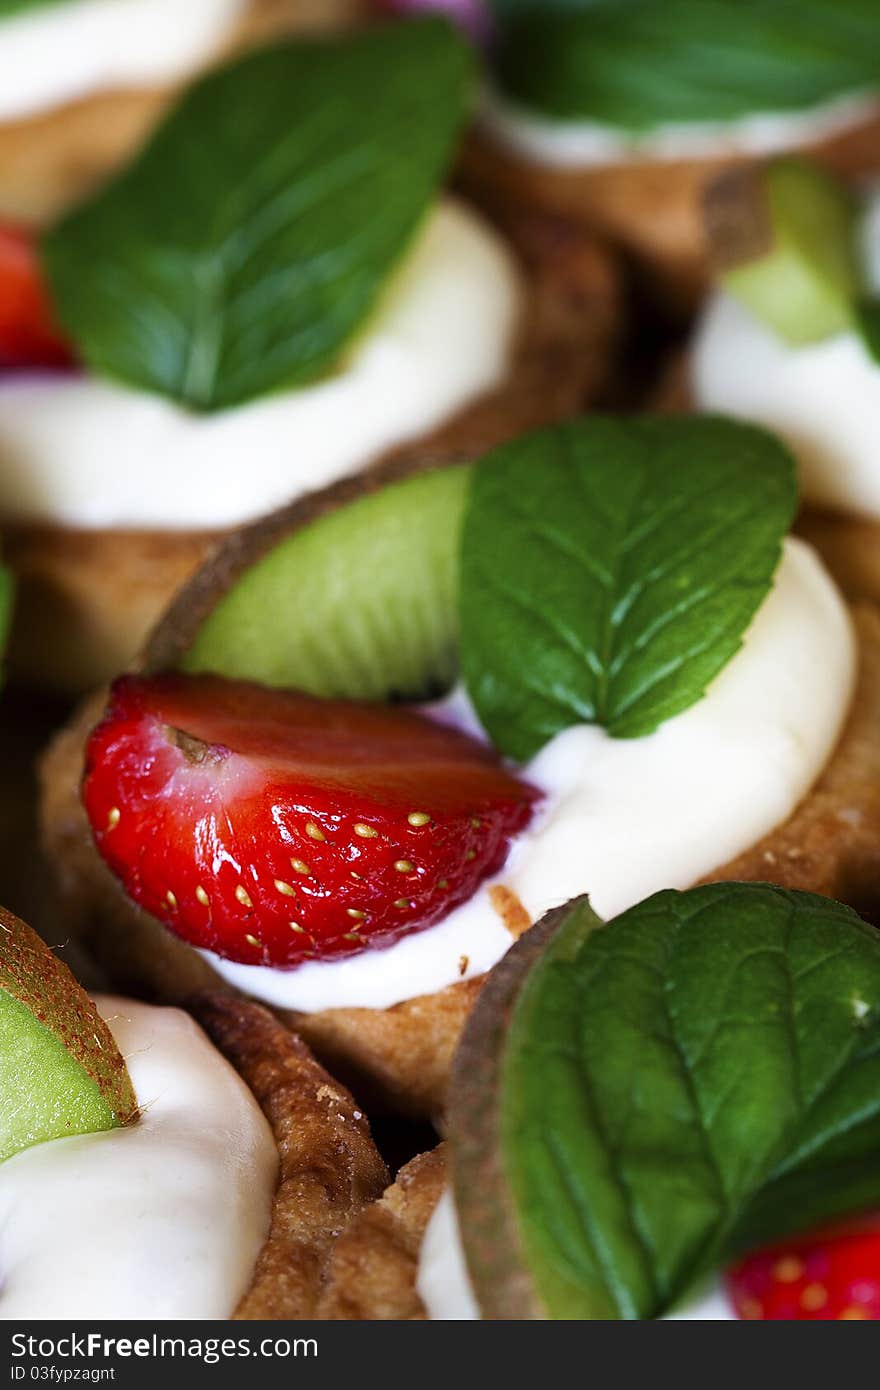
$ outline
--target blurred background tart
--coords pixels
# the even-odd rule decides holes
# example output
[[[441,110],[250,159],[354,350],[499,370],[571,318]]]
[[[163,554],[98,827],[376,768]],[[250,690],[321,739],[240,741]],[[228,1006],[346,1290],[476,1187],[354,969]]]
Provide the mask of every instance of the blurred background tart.
[[[880,337],[877,333],[877,297],[880,292],[880,200],[875,183],[852,185],[830,177],[812,161],[784,159],[720,177],[705,190],[705,220],[716,269],[714,286],[698,318],[689,347],[660,390],[668,407],[716,411],[766,426],[786,441],[798,463],[802,507],[797,529],[817,547],[848,596],[880,602],[880,474],[875,445],[880,418]]]
[[[551,208],[616,238],[631,254],[653,295],[679,315],[693,308],[707,286],[708,260],[700,207],[702,188],[719,171],[769,154],[803,150],[840,174],[855,175],[875,168],[880,124],[880,84],[876,64],[878,16],[856,0],[793,7],[782,0],[760,5],[717,0],[695,5],[689,0],[609,0],[575,4],[544,0],[492,0],[485,6],[490,26],[487,93],[466,164],[466,184],[488,203]]]
[[[23,680],[69,692],[88,688],[126,665],[164,604],[224,533],[309,491],[406,450],[430,457],[471,454],[530,425],[568,415],[596,397],[610,373],[619,318],[616,266],[600,244],[560,221],[526,214],[494,226],[469,204],[444,194],[445,178],[475,92],[470,50],[451,27],[431,19],[350,36],[303,40],[259,51],[195,85],[131,167],[32,246],[10,244],[6,283],[16,291],[0,309],[0,351],[8,368],[0,381],[0,507],[6,552],[20,583],[10,662]],[[364,86],[388,70],[395,75],[360,121]],[[156,190],[175,202],[173,222]],[[239,116],[245,107],[259,114],[245,126]],[[376,199],[364,234],[366,199]]]

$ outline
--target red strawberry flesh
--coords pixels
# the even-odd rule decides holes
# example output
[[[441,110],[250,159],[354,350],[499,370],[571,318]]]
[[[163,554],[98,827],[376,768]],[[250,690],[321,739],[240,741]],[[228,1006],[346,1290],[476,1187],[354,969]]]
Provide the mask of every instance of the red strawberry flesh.
[[[217,677],[170,674],[154,678],[122,677],[113,687],[107,712],[88,742],[83,799],[99,851],[132,899],[191,944],[240,962],[292,968],[309,959],[338,957],[381,946],[438,922],[504,864],[512,838],[528,825],[538,792],[506,771],[490,748],[414,712],[382,705],[329,701]]]
[[[729,1271],[725,1280],[738,1317],[751,1320],[880,1320],[880,1217],[867,1222],[791,1241],[746,1257]]]
[[[55,323],[33,239],[24,229],[6,224],[0,224],[0,368],[52,367],[70,365],[73,360],[72,352]]]

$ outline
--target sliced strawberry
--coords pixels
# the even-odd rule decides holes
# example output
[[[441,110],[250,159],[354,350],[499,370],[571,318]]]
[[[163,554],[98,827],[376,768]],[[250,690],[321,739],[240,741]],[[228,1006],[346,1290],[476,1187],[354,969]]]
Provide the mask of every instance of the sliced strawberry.
[[[0,367],[63,366],[73,362],[73,353],[55,324],[32,237],[23,229],[0,224]]]
[[[83,798],[99,851],[132,899],[189,942],[236,961],[292,968],[307,959],[351,955],[429,926],[472,895],[481,881],[502,867],[512,837],[528,824],[538,792],[506,772],[492,751],[459,732],[407,711],[380,705],[328,701],[215,677],[171,675],[150,679],[128,676],[115,683],[106,715],[89,740]]]
[[[869,1222],[795,1240],[754,1254],[740,1261],[727,1275],[728,1289],[738,1317],[755,1320],[880,1320],[880,1218]]]

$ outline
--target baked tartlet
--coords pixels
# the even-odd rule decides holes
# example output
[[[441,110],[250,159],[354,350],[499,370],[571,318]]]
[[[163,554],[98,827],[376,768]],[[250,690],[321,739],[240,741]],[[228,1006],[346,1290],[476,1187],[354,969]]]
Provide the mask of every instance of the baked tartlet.
[[[185,1013],[103,995],[93,1004],[58,958],[22,923],[4,910],[0,948],[0,1001],[4,1030],[4,1109],[0,1129],[0,1206],[4,1215],[4,1276],[0,1305],[4,1318],[73,1317],[289,1319],[314,1316],[331,1244],[357,1211],[380,1190],[388,1174],[371,1140],[368,1122],[353,1100],[313,1059],[304,1045],[260,1007],[222,995],[203,995],[190,1002],[200,1026]]]
[[[782,447],[762,432],[715,419],[586,418],[508,443],[472,468],[442,468],[409,476],[402,464],[371,474],[368,487],[351,479],[232,539],[184,590],[161,623],[137,670],[116,685],[98,732],[90,736],[107,694],[96,696],[56,740],[42,763],[44,843],[65,897],[66,920],[122,987],[174,1000],[219,981],[267,1001],[360,1094],[417,1115],[441,1110],[451,1055],[485,973],[519,935],[550,906],[572,893],[590,891],[598,910],[611,915],[660,887],[683,887],[706,878],[745,877],[834,894],[865,909],[875,900],[880,753],[875,734],[880,699],[880,617],[868,608],[849,614],[814,552],[794,539],[779,547],[794,511],[793,467]],[[216,803],[191,862],[189,816],[209,791],[218,795],[210,768],[244,788],[264,783],[268,744],[260,730],[301,730],[283,776],[271,732],[271,813]],[[381,805],[354,766],[378,766],[370,719],[387,722],[398,742],[383,764],[389,790]],[[369,705],[367,723],[351,700],[414,699],[446,689],[463,672],[469,699],[458,695],[395,715],[393,705]],[[163,790],[165,771],[143,781],[137,767],[164,767],[170,739],[181,791],[194,775],[191,811]],[[474,776],[489,798],[450,819],[450,778],[459,790]],[[322,718],[350,736],[348,752],[330,754],[321,771]],[[219,848],[235,822],[247,839]],[[87,747],[85,795],[101,859],[80,796]],[[323,789],[335,756],[333,808]],[[617,573],[615,599],[601,577]]]
[[[495,35],[489,47],[489,95],[465,162],[466,183],[489,206],[539,207],[570,217],[617,239],[643,269],[653,292],[671,309],[684,312],[696,305],[710,278],[700,208],[704,183],[721,171],[768,153],[803,149],[843,175],[872,171],[880,125],[876,68],[877,18],[859,5],[828,3],[807,8],[778,3],[757,7],[720,0],[697,6],[663,0],[624,5],[611,0],[585,6],[536,3],[495,7]]]
[[[331,28],[356,21],[366,8],[359,0],[194,0],[188,22],[169,0],[122,0],[115,15],[87,0],[57,0],[34,8],[33,13],[0,18],[0,60],[8,77],[0,103],[0,220],[40,227],[52,221],[126,162],[153,129],[184,84],[203,69],[246,48],[301,29]]]
[[[82,692],[127,664],[171,595],[229,531],[315,488],[402,453],[468,455],[529,427],[578,411],[601,390],[610,368],[620,317],[615,266],[599,245],[559,220],[524,215],[498,231],[460,200],[441,197],[443,179],[468,107],[473,78],[469,50],[441,21],[427,21],[264,50],[196,85],[128,171],[42,241],[53,306],[86,370],[7,374],[0,385],[0,509],[7,553],[21,583],[11,660],[23,678]],[[154,209],[156,181],[177,188],[175,225]],[[364,237],[361,186],[367,165],[377,211]],[[363,89],[388,71],[396,73],[359,121]],[[236,114],[246,106],[260,118],[243,128]],[[204,179],[192,181],[191,151]],[[304,119],[316,107],[325,112],[321,122]]]
[[[474,1319],[875,1320],[880,1318],[880,1226],[877,1219],[877,1043],[880,954],[876,930],[837,902],[762,884],[733,882],[656,895],[605,924],[583,897],[547,915],[493,971],[465,1030],[453,1069],[447,1143],[411,1162],[378,1202],[355,1218],[334,1249],[319,1315],[331,1319]]]

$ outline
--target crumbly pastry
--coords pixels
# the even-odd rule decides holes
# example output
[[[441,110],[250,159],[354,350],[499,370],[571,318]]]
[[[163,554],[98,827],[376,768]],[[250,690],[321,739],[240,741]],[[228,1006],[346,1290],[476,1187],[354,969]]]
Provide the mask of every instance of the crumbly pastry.
[[[819,551],[838,584],[848,597],[868,599],[880,605],[880,524],[813,509],[803,511],[796,529]]]
[[[867,604],[854,610],[859,650],[859,679],[843,734],[824,771],[792,816],[744,854],[708,875],[707,879],[747,879],[812,890],[839,898],[871,917],[877,913],[880,876],[880,746],[875,735],[880,719],[880,614]],[[79,795],[85,739],[103,708],[103,694],[89,701],[49,748],[42,762],[42,818],[45,849],[61,884],[70,930],[122,988],[175,1003],[200,988],[217,989],[218,977],[205,959],[132,904],[97,854]],[[364,1099],[418,1116],[442,1111],[449,1066],[460,1032],[481,984],[477,977],[384,1009],[332,1009],[307,1015],[278,1011]]]
[[[125,667],[170,598],[205,559],[224,532],[109,530],[22,525],[4,527],[4,553],[19,582],[16,621],[10,659],[16,672],[28,681],[78,693]],[[526,285],[519,339],[506,380],[425,436],[394,449],[380,463],[393,458],[469,457],[537,425],[569,416],[597,398],[609,376],[622,319],[617,266],[602,246],[570,225],[555,219],[526,216],[503,220],[503,227],[525,267]]]
[[[337,1234],[382,1190],[387,1171],[372,1141],[368,1121],[350,1094],[319,1066],[301,1041],[289,1033],[262,1007],[221,994],[204,993],[189,1000],[190,1009],[221,1052],[245,1080],[267,1118],[279,1148],[280,1170],[268,1237],[258,1257],[252,1281],[233,1314],[235,1319],[258,1320],[314,1317],[324,1284],[327,1261]]]
[[[37,224],[47,223],[92,189],[130,157],[163,114],[179,89],[177,85],[171,87],[104,91],[18,121],[0,123],[0,217]],[[243,48],[295,30],[324,29],[353,22],[365,11],[363,0],[252,0],[240,23],[217,56],[221,58]]]
[[[430,1217],[443,1191],[447,1175],[446,1148],[442,1143],[437,1149],[416,1157],[401,1170],[396,1180],[378,1200],[357,1216],[336,1243],[328,1264],[326,1284],[317,1308],[317,1317],[329,1320],[422,1320],[427,1316],[416,1286],[420,1248]]]
[[[528,160],[486,133],[474,133],[463,157],[462,182],[472,196],[489,209],[539,208],[574,219],[617,240],[643,267],[658,298],[673,310],[686,312],[694,308],[709,283],[708,252],[702,218],[701,195],[708,182],[724,170],[746,160],[731,156],[683,160],[655,160],[577,168],[552,166]],[[876,153],[880,132],[880,109],[872,119],[797,151],[815,158],[842,176],[855,176],[876,170]]]

